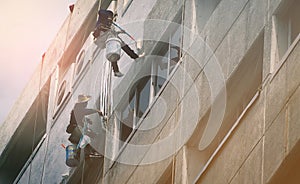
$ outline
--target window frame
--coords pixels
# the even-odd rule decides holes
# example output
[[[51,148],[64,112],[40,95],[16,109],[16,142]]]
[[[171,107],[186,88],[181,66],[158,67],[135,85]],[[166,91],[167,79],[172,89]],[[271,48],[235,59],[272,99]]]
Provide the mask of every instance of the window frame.
[[[170,79],[171,79],[178,67],[182,61],[183,53],[182,55],[183,41],[182,43],[183,37],[183,29],[182,20],[180,20],[178,24],[180,25],[174,30],[172,32],[169,36],[168,34],[168,43],[167,48],[162,48],[165,49],[166,49],[162,57],[164,57],[167,53],[167,73],[166,78],[163,84],[157,92],[156,93],[154,84],[155,85],[158,75],[158,63],[157,61],[153,61],[152,63],[151,70],[152,79],[151,83],[154,89],[152,92],[153,98],[160,95],[163,88],[165,88],[165,87]],[[173,44],[172,40],[174,37],[174,36],[178,30],[180,30],[179,34],[180,40],[178,45],[179,45],[178,61],[177,62],[174,66],[175,67],[171,69],[171,63],[173,58],[171,58],[171,48]]]
[[[117,152],[110,167],[114,167],[113,166],[115,162],[119,157],[130,141],[135,133],[137,129],[142,123],[143,121],[150,111],[150,110],[158,99],[158,98],[164,90],[169,83],[171,78],[173,77],[180,64],[182,63],[183,54],[182,50],[183,46],[183,29],[184,31],[182,12],[182,8],[175,17],[172,22],[174,22],[179,25],[175,30],[176,31],[172,31],[171,35],[167,35],[169,43],[168,44],[166,53],[169,51],[170,47],[170,39],[179,28],[180,30],[180,41],[179,45],[180,49],[179,59],[177,63],[174,67],[170,73],[168,70],[167,75],[166,79],[160,89],[155,94],[155,90],[153,86],[153,77],[155,73],[154,68],[153,62],[151,63],[150,74],[151,75],[150,82],[149,98],[149,102],[148,106],[143,114],[140,119],[136,122],[134,122],[134,128],[126,139],[126,141],[122,141],[123,143],[124,144],[120,143],[121,128],[121,124],[119,119],[118,122],[118,129],[119,141],[118,146],[116,150]],[[117,110],[117,114],[123,113],[121,109]],[[168,64],[170,61],[170,58],[168,53]],[[133,0],[128,0],[130,5]],[[170,26],[167,30],[167,31],[170,30]],[[169,63],[168,65],[168,68],[169,70]],[[124,108],[124,105],[123,107],[120,108]]]
[[[132,93],[134,94],[129,94],[130,98],[129,99],[129,103],[122,106],[121,109],[123,110],[119,110],[120,117],[119,124],[119,131],[120,129],[119,136],[120,141],[119,148],[120,148],[127,143],[128,143],[130,138],[139,125],[143,118],[145,114],[147,114],[149,111],[149,107],[151,103],[151,94],[149,89],[149,97],[147,107],[143,113],[141,117],[139,117],[137,113],[139,113],[140,101],[139,101],[141,93],[145,88],[149,81],[149,87],[151,90],[151,76],[146,76],[145,81],[143,80],[139,80],[133,87],[134,89]],[[122,136],[122,128],[123,124],[128,127],[129,127],[127,122],[124,123],[122,122],[123,118],[123,114],[124,110],[130,106],[131,102],[134,98],[133,111],[132,123],[131,121],[130,125],[133,126],[129,128],[131,128],[131,131],[128,136],[124,139]],[[142,88],[138,88],[140,87],[141,84],[142,86]]]
[[[41,148],[43,144],[48,136],[48,132],[49,128],[48,123],[50,117],[48,113],[50,103],[49,99],[50,91],[51,77],[49,77],[47,81],[40,90],[39,93],[31,106],[23,119],[20,123],[17,129],[2,154],[10,155],[12,158],[11,154],[16,154],[21,151],[22,152],[21,156],[18,161],[23,165],[19,167],[15,166],[18,171],[19,169],[18,175],[17,173],[12,183],[17,183],[23,176],[24,174],[31,165],[32,162]],[[24,145],[31,150],[28,150],[23,148],[17,147],[20,145]],[[8,156],[7,160],[11,160]],[[2,162],[1,169],[3,167]]]
[[[297,6],[292,6],[299,3],[298,1],[294,0],[287,0],[283,2],[275,12],[272,18],[272,25],[273,29],[272,34],[272,46],[275,51],[274,53],[271,53],[271,63],[270,72],[275,74],[273,74],[273,76],[276,74],[283,64],[299,40],[300,32],[297,34],[293,35],[292,30],[293,30],[292,25],[299,24],[297,21],[293,21],[291,20],[295,18],[294,12],[295,14],[295,7]]]

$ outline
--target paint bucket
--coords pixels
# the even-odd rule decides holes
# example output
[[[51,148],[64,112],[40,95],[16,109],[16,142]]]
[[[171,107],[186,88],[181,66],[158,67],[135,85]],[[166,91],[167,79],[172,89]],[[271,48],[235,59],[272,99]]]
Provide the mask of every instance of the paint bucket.
[[[75,145],[68,145],[66,148],[66,165],[70,167],[74,167],[78,166],[79,162],[79,160],[77,158],[77,149]]]
[[[106,42],[106,58],[111,62],[116,62],[120,59],[121,51],[121,43],[120,39],[113,37],[109,38],[108,38]]]

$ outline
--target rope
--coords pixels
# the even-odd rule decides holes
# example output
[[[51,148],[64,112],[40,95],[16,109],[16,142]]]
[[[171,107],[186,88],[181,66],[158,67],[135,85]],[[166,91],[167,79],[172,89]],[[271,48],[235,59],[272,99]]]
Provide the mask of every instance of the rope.
[[[49,133],[47,137],[46,148],[43,160],[42,174],[41,178],[40,183],[43,183],[45,168],[46,157],[48,152],[50,137],[51,133],[51,129],[50,127]],[[70,17],[68,22],[66,34],[64,46],[62,60],[61,62],[63,63],[65,58],[65,53],[67,44],[67,40],[70,27],[71,17]],[[36,131],[36,130],[37,112],[38,114],[37,110],[36,112],[34,128],[33,144],[32,148],[32,152],[33,152],[34,142]],[[43,59],[42,62],[40,76],[39,86],[39,90],[40,92],[41,81],[42,73],[43,63]],[[84,35],[82,39],[82,43],[80,44],[83,44],[83,42],[86,36],[87,30],[86,28]],[[28,183],[30,183],[31,171],[32,165],[30,165],[30,170]],[[100,9],[101,5],[101,0],[99,2],[99,8],[97,9]],[[37,101],[39,102],[40,94]],[[53,123],[53,120],[50,122]],[[36,108],[38,108],[37,106]],[[37,104],[38,106],[38,103]]]
[[[51,129],[50,127],[49,133],[47,137],[46,147],[45,154],[43,160],[42,174],[41,178],[40,183],[43,183],[45,168],[46,157],[48,152],[49,145],[51,133]],[[70,17],[68,22],[66,34],[64,47],[63,51],[62,62],[64,61],[65,53],[66,49],[67,41],[69,30],[71,19],[71,17]],[[51,124],[53,123],[53,119],[51,117],[52,121],[51,119]],[[59,79],[59,76],[58,77]]]
[[[85,166],[86,162],[85,164],[85,148],[83,148],[81,152],[83,156],[83,163],[81,177],[81,184],[84,184],[84,180]],[[82,39],[82,42],[81,44],[82,46],[85,39],[87,31],[87,30],[86,28],[84,35]],[[102,0],[99,0],[98,9],[98,11],[101,9]],[[86,121],[84,124],[84,129],[83,131],[85,131],[86,127]],[[99,17],[98,13],[97,12],[97,17],[96,21]],[[82,132],[84,133],[86,132]]]

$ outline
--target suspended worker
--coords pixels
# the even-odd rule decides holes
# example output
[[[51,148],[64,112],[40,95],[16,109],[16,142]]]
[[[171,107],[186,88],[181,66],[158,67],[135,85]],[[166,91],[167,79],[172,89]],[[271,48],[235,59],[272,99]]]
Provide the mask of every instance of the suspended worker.
[[[98,13],[98,19],[93,33],[94,39],[100,39],[96,41],[99,43],[100,41],[102,46],[101,50],[102,49],[105,47],[105,42],[107,39],[109,35],[109,32],[111,29],[112,24],[114,15],[113,16],[113,12],[109,10],[99,10]],[[124,76],[123,75],[119,70],[119,68],[117,62],[111,62],[113,71],[115,76],[120,77]],[[98,46],[100,45],[98,44],[97,44]]]
[[[98,19],[93,34],[95,40],[97,40],[97,45],[102,49],[106,46],[105,44],[109,37],[117,35],[117,31],[116,33],[112,28],[113,22],[116,15],[114,15],[112,11],[108,10],[99,10],[98,13]],[[121,40],[120,41],[121,47],[123,51],[133,59],[135,59],[139,57],[125,42],[118,37],[117,39]],[[118,77],[122,77],[123,75],[119,70],[118,63],[116,62],[120,59],[118,58],[113,61],[110,60],[114,74],[114,75]],[[123,33],[124,31],[125,30],[120,31]]]
[[[79,94],[77,103],[75,104],[73,109],[71,112],[70,123],[67,128],[67,133],[70,133],[79,125],[83,127],[84,125],[83,121],[85,116],[88,115],[92,114],[97,113],[104,118],[106,118],[107,117],[103,117],[103,113],[99,110],[95,109],[91,109],[87,108],[88,102],[89,101],[91,97],[87,95],[80,95]]]

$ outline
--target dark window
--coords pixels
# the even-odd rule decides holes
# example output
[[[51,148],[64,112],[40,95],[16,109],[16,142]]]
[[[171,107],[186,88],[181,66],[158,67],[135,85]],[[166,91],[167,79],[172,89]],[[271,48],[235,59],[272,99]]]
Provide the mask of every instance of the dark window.
[[[129,99],[120,112],[121,112],[120,129],[120,140],[124,142],[125,142],[131,133],[132,131],[136,126],[140,119],[146,111],[149,105],[150,99],[150,76],[147,76],[140,79],[135,83],[131,89],[129,97]]]
[[[47,115],[50,80],[49,80],[42,89],[38,96],[15,132],[10,141],[1,155],[0,160],[0,183],[13,183],[19,174],[22,175],[21,171],[25,171],[27,168],[22,169],[28,161],[28,159],[33,159],[34,155],[34,151],[40,143],[46,132]]]
[[[61,103],[63,99],[66,89],[66,80],[64,80],[60,86],[59,89],[58,93],[58,97],[56,105],[59,106]]]
[[[277,17],[277,23],[276,27],[277,41],[279,56],[281,58],[282,58],[288,49],[288,48],[293,42],[296,39],[300,32],[300,24],[299,20],[300,14],[299,7],[300,9],[300,1],[294,0],[286,0],[281,7],[276,17]]]
[[[153,61],[152,72],[153,80],[152,85],[153,83],[155,93],[154,95],[158,94],[161,88],[178,63],[182,55],[181,46],[181,42],[182,36],[181,32],[182,27],[177,24],[172,24],[167,32],[170,32],[167,39],[169,43],[160,43],[157,45],[161,48],[158,50],[160,50],[157,54],[158,56]],[[182,22],[180,21],[178,20],[178,22]]]
[[[135,94],[133,94],[129,100],[129,102],[127,106],[125,107],[121,113],[120,130],[120,141],[121,139],[124,143],[125,142],[132,131],[134,126],[135,112]]]
[[[146,76],[138,80],[131,88],[129,95],[129,99],[123,101],[123,104],[127,102],[120,110],[120,140],[126,143],[126,141],[133,130],[135,129],[143,115],[146,113],[149,105],[152,101],[154,96],[158,94],[160,90],[178,63],[181,56],[181,39],[182,35],[181,31],[182,27],[180,26],[181,20],[181,10],[174,20],[175,24],[174,23],[170,25],[166,32],[167,38],[167,43],[160,41],[156,43],[156,49],[154,49],[153,54],[158,56],[153,60],[151,68],[151,75]]]
[[[77,61],[76,71],[76,75],[80,74],[81,70],[82,70],[85,57],[85,50],[82,50],[80,53],[80,54]]]

